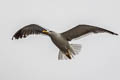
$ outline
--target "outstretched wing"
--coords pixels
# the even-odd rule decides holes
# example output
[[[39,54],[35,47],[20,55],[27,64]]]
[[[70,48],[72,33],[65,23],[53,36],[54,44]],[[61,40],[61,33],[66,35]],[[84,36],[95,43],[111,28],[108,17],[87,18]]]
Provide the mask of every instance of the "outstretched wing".
[[[85,34],[93,32],[93,33],[97,33],[106,32],[114,35],[118,35],[118,34],[108,30],[94,26],[88,25],[79,25],[65,32],[61,33],[61,34],[66,40],[70,41],[75,38],[79,37]]]
[[[28,25],[24,27],[19,30],[13,35],[12,39],[15,38],[16,39],[23,38],[24,36],[24,38],[28,36],[28,35],[35,34],[41,34],[39,33],[46,34],[42,32],[43,30],[47,31],[47,30],[36,24],[31,24],[29,25]]]

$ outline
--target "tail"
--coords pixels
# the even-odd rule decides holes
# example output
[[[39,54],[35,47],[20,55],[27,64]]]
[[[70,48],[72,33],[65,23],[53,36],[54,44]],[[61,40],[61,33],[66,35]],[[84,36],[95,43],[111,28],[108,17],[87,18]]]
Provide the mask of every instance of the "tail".
[[[72,51],[74,55],[79,54],[79,52],[80,52],[82,47],[81,44],[71,44],[71,46],[73,50],[74,51]]]
[[[71,48],[73,49],[69,50],[68,49],[68,53],[65,53],[61,51],[59,51],[58,60],[63,60],[72,59],[73,56],[77,54],[79,54],[79,53],[81,49],[81,45],[79,44],[71,44]]]
[[[72,56],[67,57],[64,52],[60,51],[59,50],[58,60],[66,60],[70,58],[68,57],[72,58],[70,57]]]

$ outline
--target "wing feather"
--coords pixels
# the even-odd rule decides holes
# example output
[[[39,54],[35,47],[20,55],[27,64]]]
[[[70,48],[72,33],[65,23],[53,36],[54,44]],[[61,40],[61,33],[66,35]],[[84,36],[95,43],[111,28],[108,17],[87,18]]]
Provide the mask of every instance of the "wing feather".
[[[65,32],[61,33],[61,34],[66,40],[70,41],[75,38],[79,37],[88,33],[92,33],[90,32],[97,33],[101,33],[106,32],[114,35],[118,35],[118,34],[108,30],[94,26],[88,25],[79,25]]]
[[[40,26],[36,24],[31,24],[29,25],[28,25],[24,27],[19,30],[13,35],[12,40],[13,38],[17,39],[21,38],[25,38],[29,35],[34,34],[41,34],[39,33],[46,34],[41,32],[44,30],[47,30],[45,29]]]

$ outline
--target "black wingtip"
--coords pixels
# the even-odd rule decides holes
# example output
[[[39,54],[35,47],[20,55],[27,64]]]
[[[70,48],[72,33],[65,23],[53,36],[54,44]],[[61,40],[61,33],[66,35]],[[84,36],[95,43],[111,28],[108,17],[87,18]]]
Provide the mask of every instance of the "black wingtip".
[[[110,34],[118,36],[119,34],[116,33],[108,30],[104,29],[104,31],[110,33]]]
[[[119,35],[119,34],[112,32],[110,33],[117,36]]]
[[[19,37],[19,36],[15,34],[11,39],[14,40],[15,39],[16,40],[20,38],[21,38],[23,37]]]
[[[13,35],[12,40],[15,38]]]
[[[12,39],[13,41],[13,36]]]
[[[120,34],[115,33],[113,34],[118,36]]]

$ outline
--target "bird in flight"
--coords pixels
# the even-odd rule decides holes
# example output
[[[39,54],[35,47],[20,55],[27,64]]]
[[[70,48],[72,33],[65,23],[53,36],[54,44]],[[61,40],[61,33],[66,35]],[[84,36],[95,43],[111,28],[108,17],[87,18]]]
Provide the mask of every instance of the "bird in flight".
[[[109,33],[113,35],[118,35],[118,34],[113,32],[106,29],[101,28],[99,27],[88,25],[79,25],[67,31],[60,33],[58,33],[54,31],[48,30],[36,24],[31,24],[29,25],[28,25],[24,27],[19,30],[13,35],[12,39],[13,41],[13,38],[17,39],[21,38],[25,38],[29,35],[34,34],[44,34],[50,37],[52,41],[59,49],[60,50],[58,56],[58,60],[67,59],[72,59],[74,55],[78,54],[81,48],[81,45],[79,44],[70,44],[69,41],[74,40],[72,39],[77,38],[89,33],[102,33],[104,32]]]

